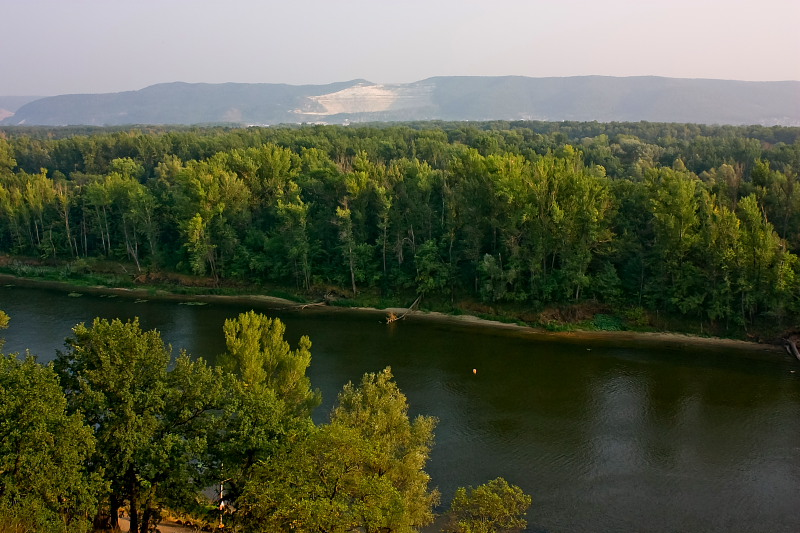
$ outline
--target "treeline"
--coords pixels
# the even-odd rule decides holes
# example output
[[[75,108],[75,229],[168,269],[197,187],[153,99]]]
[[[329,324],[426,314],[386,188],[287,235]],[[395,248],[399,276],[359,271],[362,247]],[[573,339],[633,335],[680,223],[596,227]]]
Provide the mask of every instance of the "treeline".
[[[134,262],[138,270],[168,270],[233,280],[291,285],[302,291],[331,286],[345,287],[352,295],[367,292],[391,300],[417,295],[452,304],[467,300],[534,310],[592,300],[640,317],[657,312],[698,320],[720,330],[739,331],[766,324],[779,328],[795,322],[800,310],[797,254],[800,249],[800,128],[664,124],[495,122],[474,124],[424,123],[340,127],[330,126],[230,129],[68,130],[6,129],[0,144],[0,252],[63,259],[109,258]]]
[[[309,338],[303,336],[295,349],[284,340],[284,324],[251,311],[224,323],[226,349],[217,367],[182,353],[175,359],[156,330],[142,331],[137,321],[95,320],[91,325],[79,324],[51,366],[39,365],[32,356],[0,355],[0,531],[27,533],[119,530],[119,512],[124,509],[133,533],[153,532],[167,511],[190,517],[195,523],[247,532],[412,532],[432,522],[439,495],[425,470],[437,420],[427,416],[409,417],[407,401],[393,380],[390,369],[364,375],[360,383],[345,385],[326,424],[314,424],[310,415],[321,399],[305,374],[311,359]],[[525,528],[524,515],[532,500],[519,489],[500,478],[477,487],[457,490],[442,530],[456,533]],[[203,490],[223,485],[222,499],[202,497]],[[0,310],[0,328],[6,327],[9,317]]]

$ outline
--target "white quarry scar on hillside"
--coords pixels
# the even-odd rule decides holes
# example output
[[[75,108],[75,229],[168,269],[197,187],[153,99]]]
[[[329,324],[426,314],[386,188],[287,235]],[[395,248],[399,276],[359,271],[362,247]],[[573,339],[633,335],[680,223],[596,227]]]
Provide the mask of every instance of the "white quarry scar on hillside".
[[[340,114],[382,112],[425,107],[432,104],[433,85],[425,84],[403,85],[375,85],[360,84],[340,91],[323,95],[308,97],[310,101],[306,108],[293,110],[298,114],[323,116]]]

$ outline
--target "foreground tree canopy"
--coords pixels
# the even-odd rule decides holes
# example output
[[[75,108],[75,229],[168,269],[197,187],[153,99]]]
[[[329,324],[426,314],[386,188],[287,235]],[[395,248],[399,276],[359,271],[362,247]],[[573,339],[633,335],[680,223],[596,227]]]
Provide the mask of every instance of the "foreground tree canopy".
[[[528,525],[524,517],[525,513],[532,503],[532,498],[524,493],[518,487],[511,485],[501,477],[475,488],[470,487],[458,489],[452,501],[447,531],[454,533],[493,533],[523,529]]]
[[[0,527],[10,526],[29,531],[86,531],[92,511],[97,508],[98,494],[105,485],[104,479],[87,468],[97,443],[92,431],[80,414],[68,414],[65,397],[51,368],[38,365],[31,356],[19,361],[15,356],[0,355],[0,439]]]
[[[434,419],[419,416],[413,423],[408,419],[406,399],[392,380],[391,370],[387,368],[382,373],[365,375],[360,386],[346,385],[332,414],[330,424],[322,426],[292,442],[269,460],[260,464],[241,501],[255,530],[259,527],[277,531],[330,532],[361,530],[369,533],[383,531],[410,532],[433,521],[433,505],[438,504],[438,492],[428,489],[429,476],[423,471],[433,440]]]
[[[125,322],[96,319],[90,327],[80,324],[74,328],[74,337],[67,341],[68,350],[57,356],[54,367],[59,377],[71,412],[82,415],[88,425],[93,427],[97,445],[91,466],[108,481],[108,492],[102,495],[108,500],[111,525],[116,527],[119,508],[127,501],[132,530],[145,532],[162,505],[173,503],[177,504],[188,495],[196,493],[213,481],[204,468],[210,431],[215,427],[223,395],[223,377],[219,369],[210,369],[202,359],[193,361],[181,353],[170,370],[171,354],[155,330],[142,332],[137,321]]]
[[[84,270],[92,258],[130,261],[144,280],[146,271],[165,270],[207,276],[220,281],[271,282],[305,291],[337,287],[353,295],[365,292],[404,301],[424,293],[426,300],[452,304],[465,300],[535,309],[590,300],[621,308],[678,315],[722,329],[742,331],[757,325],[790,325],[800,313],[800,228],[800,128],[720,127],[674,124],[494,123],[468,125],[440,123],[385,126],[117,130],[5,128],[0,148],[0,252],[72,260],[73,269]]]
[[[202,496],[203,490],[223,480],[228,517],[245,531],[346,532],[411,532],[432,523],[439,496],[425,470],[433,441],[434,419],[422,415],[410,420],[407,400],[395,383],[390,369],[366,374],[359,384],[345,384],[327,424],[315,424],[309,416],[321,399],[305,375],[310,361],[310,341],[304,336],[295,350],[283,339],[284,327],[280,321],[250,311],[224,323],[227,349],[217,367],[183,353],[174,358],[156,330],[143,331],[137,321],[95,319],[91,325],[79,324],[52,365],[42,366],[31,356],[0,355],[0,506],[0,530],[85,532],[91,527],[119,529],[119,510],[127,510],[132,531],[147,533],[159,523],[164,509],[186,513],[201,521],[214,522],[220,517],[218,504]],[[514,487],[504,486],[498,497],[516,514],[525,513]],[[494,506],[470,511],[473,518],[486,511],[487,519],[504,527],[523,527],[525,522],[498,521]],[[0,311],[0,327],[7,325],[8,317]]]

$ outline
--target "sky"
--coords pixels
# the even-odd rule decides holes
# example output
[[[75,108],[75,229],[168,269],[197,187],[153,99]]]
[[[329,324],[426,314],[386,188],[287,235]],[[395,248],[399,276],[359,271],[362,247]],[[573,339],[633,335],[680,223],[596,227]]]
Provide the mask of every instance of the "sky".
[[[669,77],[731,79],[753,81],[800,80],[800,0],[240,0],[0,0],[0,95],[45,95],[126,91],[166,82],[323,84],[362,78],[377,83],[407,83],[435,76],[465,75],[478,76],[515,75],[535,77],[595,75],[622,76],[652,75]]]

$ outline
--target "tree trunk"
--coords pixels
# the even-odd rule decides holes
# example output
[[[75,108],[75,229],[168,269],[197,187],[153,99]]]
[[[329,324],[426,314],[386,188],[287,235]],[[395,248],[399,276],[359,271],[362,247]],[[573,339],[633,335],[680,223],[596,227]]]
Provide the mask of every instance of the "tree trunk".
[[[349,263],[351,278],[352,287],[353,295],[357,296],[357,291],[354,270],[354,262],[352,245],[350,245],[348,249],[349,253]]]
[[[69,207],[65,205],[63,208],[63,217],[65,225],[66,235],[68,245],[72,256],[75,257],[77,256],[77,246],[73,246],[73,240],[69,220]]]
[[[307,253],[304,253],[302,259],[302,266],[304,281],[304,286],[307,291],[310,289],[311,270],[308,259]]]
[[[52,234],[52,230],[51,228],[48,232],[48,240],[51,248],[53,252],[53,258],[55,259],[57,255],[57,251],[54,242]]]
[[[119,511],[121,507],[121,503],[119,499],[113,494],[110,499],[110,526],[112,531],[120,531],[119,520]]]
[[[137,272],[141,273],[141,269],[138,256],[138,244],[135,239],[135,228],[131,231],[134,235],[134,241],[132,245],[129,236],[127,223],[123,217],[123,227],[126,249],[129,256],[133,259],[135,263],[137,268]]]
[[[130,503],[130,526],[129,531],[134,533],[139,531],[139,520],[136,497],[131,496]]]
[[[383,258],[383,275],[385,281],[387,274],[387,262],[386,258],[387,246],[387,235],[388,223],[384,222],[383,235],[382,260]]]
[[[139,531],[139,505],[135,477],[136,476],[132,468],[130,468],[127,473],[128,497],[129,503],[130,527],[129,531],[135,533]]]
[[[105,238],[106,246],[106,256],[110,256],[111,252],[111,244],[110,231],[107,213],[106,207],[104,205],[102,210],[103,216],[103,221],[105,228],[106,240]],[[102,234],[102,227],[101,232]]]
[[[141,522],[139,528],[139,533],[148,533],[149,525],[153,518],[153,510],[150,505],[148,501],[143,510]],[[131,529],[132,533],[135,530]]]
[[[88,256],[88,234],[87,236],[88,231],[86,219],[86,214],[85,210],[82,210],[81,233],[81,242],[83,249],[84,256]]]
[[[105,233],[102,219],[100,213],[99,207],[95,207],[95,212],[100,233],[101,240],[101,244],[103,249],[103,253],[106,254],[106,250],[107,250]]]
[[[39,226],[36,220],[33,221],[35,231],[36,239],[36,245],[37,247],[41,245],[41,238],[39,232]]]

